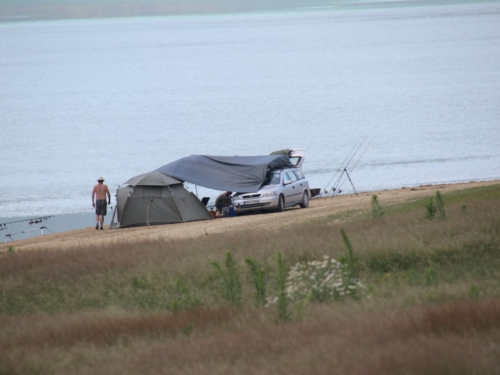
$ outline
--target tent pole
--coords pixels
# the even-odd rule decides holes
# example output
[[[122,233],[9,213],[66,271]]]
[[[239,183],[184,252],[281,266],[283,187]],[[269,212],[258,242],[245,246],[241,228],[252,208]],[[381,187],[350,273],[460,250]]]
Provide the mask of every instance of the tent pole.
[[[149,223],[149,210],[150,206],[148,203],[147,208],[147,223],[148,227],[150,226]]]
[[[110,224],[110,229],[114,229],[115,228],[114,223],[114,221],[116,213],[117,208],[115,204],[115,210],[114,208]],[[117,228],[117,225],[116,226]]]

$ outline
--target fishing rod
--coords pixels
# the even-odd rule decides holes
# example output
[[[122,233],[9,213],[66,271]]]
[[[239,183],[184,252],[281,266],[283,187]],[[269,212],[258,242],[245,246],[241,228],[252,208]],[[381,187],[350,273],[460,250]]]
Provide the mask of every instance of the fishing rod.
[[[8,230],[12,224],[16,224],[20,223],[27,222],[30,226],[34,224],[40,224],[55,216],[51,215],[49,216],[44,216],[34,217],[26,219],[17,220],[8,222],[0,223],[0,230]],[[25,230],[15,233],[5,233],[5,242],[7,242],[7,239],[13,240],[12,236],[38,230],[41,230],[41,235],[44,236],[44,230],[48,230],[49,232],[54,233],[50,230],[44,225],[40,227],[35,229]]]
[[[44,230],[46,230],[53,234],[55,233],[49,229],[45,226],[40,226],[42,227],[26,230],[24,230],[20,232],[14,233],[9,233],[5,234],[5,241],[3,242],[7,242],[7,238],[11,240],[12,241],[14,241],[12,237],[12,236],[20,234],[24,234],[30,232],[40,230],[43,237],[44,233]]]
[[[344,172],[346,172],[349,165],[358,152],[370,133],[372,129],[371,127],[367,132],[366,134],[355,146],[354,152],[351,151],[347,158],[349,159],[346,164],[341,165],[342,174],[341,172],[341,174],[332,188],[333,192],[335,192],[342,178]]]
[[[0,223],[0,230],[4,230],[7,226],[12,224],[24,222],[28,222],[29,225],[41,223],[49,219],[55,215],[50,215],[52,216],[44,216],[31,218],[8,222],[2,223]]]
[[[362,144],[364,140],[363,138],[362,140],[358,141],[351,150],[341,164],[340,168],[334,174],[331,179],[326,186],[324,190],[325,193],[328,194],[327,188],[331,183],[337,175],[339,171],[342,171],[341,176],[345,167],[346,168],[352,158],[357,152],[359,148]],[[335,187],[338,183],[338,178],[336,182],[333,186],[331,190],[335,191]]]
[[[336,176],[340,170],[343,170],[345,164],[347,167],[348,161],[348,160],[351,156],[351,154],[355,154],[357,149],[358,148],[361,141],[358,141],[350,151],[346,157],[341,164],[341,168],[338,169],[334,174],[331,179],[325,187],[324,190],[324,192],[328,194],[328,193],[327,189]]]
[[[325,188],[324,191],[327,196],[330,192],[327,190],[329,186],[340,170],[342,172],[333,185],[331,189],[332,197],[338,191],[338,193],[342,192],[338,190],[341,186],[340,183],[345,172],[347,175],[347,168],[363,145],[370,133],[373,128],[370,128],[362,139],[356,143],[353,149],[349,153],[342,163],[341,168],[337,170]],[[357,164],[366,151],[369,146],[368,146],[357,161],[356,164]],[[351,170],[352,173],[354,166]],[[345,177],[344,180],[345,183]]]
[[[343,185],[345,183],[346,179],[349,179],[350,182],[356,195],[358,195],[351,178],[346,168],[344,170],[345,174],[346,172],[346,177],[338,187],[338,189],[340,189]],[[369,144],[357,160],[353,167],[351,169],[351,174],[355,168],[358,164],[361,159],[367,151],[371,145],[372,144]],[[339,190],[339,194],[341,191],[342,190]]]

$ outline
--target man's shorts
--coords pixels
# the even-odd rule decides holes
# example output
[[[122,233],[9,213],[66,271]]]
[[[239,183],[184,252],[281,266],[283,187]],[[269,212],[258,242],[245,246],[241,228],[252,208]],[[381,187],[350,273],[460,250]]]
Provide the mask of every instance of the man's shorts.
[[[107,203],[105,199],[103,200],[96,200],[96,204],[95,209],[96,215],[100,215],[105,216],[107,213]]]

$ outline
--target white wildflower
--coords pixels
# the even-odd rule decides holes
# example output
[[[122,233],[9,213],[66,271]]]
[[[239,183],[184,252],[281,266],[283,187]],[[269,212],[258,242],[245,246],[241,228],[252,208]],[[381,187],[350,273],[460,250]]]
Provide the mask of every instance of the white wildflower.
[[[345,266],[325,254],[322,260],[302,262],[298,263],[291,267],[285,282],[285,291],[287,298],[291,301],[301,301],[312,297],[315,301],[324,302],[328,298],[340,298],[353,295],[363,288],[362,284],[357,280],[345,278],[346,274]],[[268,304],[274,304],[278,302],[278,297],[272,299],[268,299]]]

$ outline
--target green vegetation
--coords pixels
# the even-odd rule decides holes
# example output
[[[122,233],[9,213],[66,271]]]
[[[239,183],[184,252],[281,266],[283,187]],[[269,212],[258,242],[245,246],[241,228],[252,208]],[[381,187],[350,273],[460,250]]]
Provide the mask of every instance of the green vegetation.
[[[430,198],[429,201],[425,207],[426,207],[426,212],[425,217],[430,220],[434,219],[436,214],[437,210],[436,206],[435,206],[433,198]]]
[[[378,200],[378,199],[377,195],[373,194],[372,197],[371,202],[372,210],[372,214],[373,218],[378,218],[383,216],[384,212]]]
[[[255,305],[258,307],[265,305],[266,297],[266,274],[264,268],[259,263],[254,260],[250,258],[245,258],[245,261],[249,267],[251,271],[252,276],[254,285],[256,290],[255,293]]]
[[[437,208],[438,217],[441,219],[445,219],[446,216],[444,200],[443,196],[440,194],[439,190],[437,190],[435,195]]]
[[[278,321],[287,321],[292,318],[288,310],[289,299],[286,292],[286,284],[287,272],[284,265],[282,252],[278,252],[278,298],[277,302],[278,308]]]
[[[432,198],[431,197],[426,207],[426,212],[425,217],[430,220],[431,220],[435,218],[437,213],[439,219],[445,219],[446,217],[446,212],[444,206],[445,206],[443,197],[442,196],[439,191],[436,191],[435,198],[436,203],[434,203],[434,199]]]
[[[199,239],[169,241],[151,240],[115,244],[104,248],[88,246],[66,250],[6,251],[0,255],[0,374],[82,374],[155,373],[159,372],[212,374],[233,372],[270,374],[277,372],[302,374],[329,373],[333,367],[340,373],[362,373],[369,367],[372,374],[500,374],[500,184],[418,199],[398,205],[384,205],[383,216],[373,216],[373,198],[364,212],[352,212],[285,228],[277,232],[256,231],[245,233],[205,236]],[[427,220],[423,215],[431,198],[437,220]]]
[[[226,301],[236,307],[240,305],[242,298],[242,286],[240,280],[240,273],[237,265],[233,258],[232,253],[228,251],[226,254],[226,260],[225,264],[226,268],[225,272],[217,261],[212,261],[211,263],[217,271],[220,278],[220,284],[222,289],[222,293]]]

